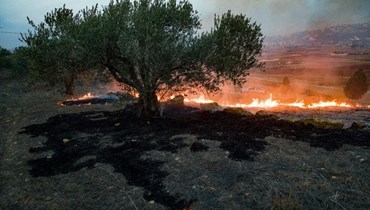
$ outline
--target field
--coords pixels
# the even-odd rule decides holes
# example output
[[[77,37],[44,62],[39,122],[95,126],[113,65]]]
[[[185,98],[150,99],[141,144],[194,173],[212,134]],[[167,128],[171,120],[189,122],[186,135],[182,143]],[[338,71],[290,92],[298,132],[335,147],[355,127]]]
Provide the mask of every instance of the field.
[[[370,164],[369,136],[370,110],[366,108],[307,110],[296,109],[259,111],[250,109],[255,115],[240,110],[220,111],[207,111],[181,106],[165,106],[163,117],[150,120],[136,119],[133,106],[128,105],[122,110],[122,104],[62,107],[56,104],[67,98],[55,90],[47,91],[42,87],[27,88],[24,79],[13,79],[9,71],[1,70],[0,81],[0,209],[367,209],[370,205]],[[343,99],[342,87],[351,74],[361,67],[370,75],[370,60],[368,55],[333,56],[329,52],[312,51],[272,51],[263,56],[267,64],[265,72],[253,72],[246,86],[261,86],[283,100],[294,100],[298,97],[314,100],[318,98]],[[289,77],[292,90],[289,96],[279,90],[283,77]],[[365,97],[354,103],[370,104],[368,92]],[[79,87],[78,93],[86,92],[86,87]],[[319,125],[305,121],[314,118]],[[337,126],[339,121],[344,124],[344,128]],[[324,128],[320,124],[330,125]]]
[[[343,88],[350,77],[359,69],[363,69],[369,78],[370,76],[370,54],[369,50],[348,50],[343,54],[336,54],[334,50],[314,49],[281,50],[275,50],[265,51],[261,60],[266,62],[266,66],[264,72],[255,71],[251,75],[248,86],[263,86],[271,92],[276,92],[277,98],[280,98],[289,100],[313,98],[316,97],[325,100],[346,100],[343,92]],[[290,86],[289,95],[285,90],[281,91],[280,88],[284,76],[290,80]],[[359,100],[355,102],[370,104],[370,90]]]

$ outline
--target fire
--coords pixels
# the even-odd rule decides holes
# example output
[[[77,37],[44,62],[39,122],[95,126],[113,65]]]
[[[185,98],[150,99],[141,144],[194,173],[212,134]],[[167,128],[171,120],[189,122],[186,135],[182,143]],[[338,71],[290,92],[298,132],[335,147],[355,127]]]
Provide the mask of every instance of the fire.
[[[320,101],[321,102],[310,104],[312,105],[308,105],[308,108],[313,108],[330,107],[352,107],[352,106],[346,103],[338,103],[335,101],[324,102]]]
[[[96,96],[89,92],[89,93],[86,94],[78,98],[73,98],[66,100],[69,101],[76,101],[81,100],[88,99],[96,97]]]
[[[203,95],[201,95],[197,98],[193,98],[191,99],[185,98],[184,102],[187,103],[210,103],[217,102],[220,106],[227,107],[253,108],[264,108],[287,107],[293,107],[307,109],[314,109],[332,107],[338,107],[347,108],[362,107],[359,105],[351,105],[347,103],[342,102],[340,103],[334,100],[332,101],[322,101],[311,103],[307,103],[306,104],[304,100],[298,100],[294,102],[290,103],[285,103],[280,101],[273,98],[272,94],[271,93],[269,98],[265,100],[258,99],[258,98],[253,99],[251,103],[247,104],[242,104],[238,103],[234,104],[228,103],[224,101],[216,101],[208,99]]]
[[[246,107],[261,107],[270,108],[274,107],[279,106],[279,101],[273,100],[272,95],[271,93],[270,96],[267,100],[263,101],[258,99],[253,99],[253,102],[250,104],[246,105]]]
[[[204,95],[200,95],[198,98],[190,99],[185,98],[184,101],[186,103],[192,103],[190,102],[196,103],[200,103],[198,104],[205,103],[211,103],[215,102],[213,100],[205,99],[205,96]]]
[[[303,100],[297,100],[291,103],[282,102],[279,100],[273,98],[271,93],[268,99],[263,100],[256,98],[252,99],[252,102],[248,104],[240,103],[231,103],[227,101],[218,101],[212,100],[208,98],[203,94],[196,97],[184,97],[184,103],[189,104],[197,104],[216,103],[223,107],[227,107],[250,108],[260,108],[265,109],[283,107],[292,107],[306,109],[334,108],[336,107],[339,108],[370,108],[370,106],[363,106],[356,104],[352,105],[344,102],[337,102],[336,100],[330,101],[324,101],[314,102],[308,103]],[[66,101],[76,101],[90,99],[96,97],[95,95],[89,92],[83,96],[78,98],[72,98]],[[169,98],[173,99],[175,97],[174,95]],[[64,106],[61,102],[57,104]],[[89,105],[88,103],[83,105]]]
[[[87,99],[95,97],[96,96],[92,95],[90,92],[88,93],[83,96],[77,99],[80,100]]]
[[[78,98],[72,98],[65,100],[68,101],[77,101],[81,100],[90,99],[96,97],[96,96],[89,92],[89,93],[86,94]],[[59,102],[58,105],[65,106],[63,103],[64,102]],[[91,105],[91,103],[85,103],[87,104],[83,104],[86,105]]]

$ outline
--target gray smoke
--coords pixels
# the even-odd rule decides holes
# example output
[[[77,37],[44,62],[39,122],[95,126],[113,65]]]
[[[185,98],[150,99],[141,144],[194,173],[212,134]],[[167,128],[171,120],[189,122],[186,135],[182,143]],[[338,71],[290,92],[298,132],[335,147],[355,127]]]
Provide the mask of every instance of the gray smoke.
[[[213,17],[214,13],[221,14],[231,9],[235,13],[241,13],[245,14],[253,20],[261,24],[263,30],[266,35],[274,35],[321,28],[329,26],[343,24],[362,23],[370,21],[370,0],[226,0],[204,0],[200,1],[196,0],[190,0],[194,5],[195,9],[199,10],[203,23],[204,29],[207,30],[213,26]]]

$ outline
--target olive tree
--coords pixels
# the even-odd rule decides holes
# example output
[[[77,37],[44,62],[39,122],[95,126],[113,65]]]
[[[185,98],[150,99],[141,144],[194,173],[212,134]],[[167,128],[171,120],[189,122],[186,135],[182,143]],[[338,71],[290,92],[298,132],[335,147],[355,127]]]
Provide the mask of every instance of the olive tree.
[[[144,117],[151,117],[159,114],[158,94],[171,90],[203,88],[211,92],[219,91],[224,82],[230,81],[237,85],[243,84],[251,68],[263,68],[263,63],[258,62],[257,56],[261,54],[263,39],[260,26],[253,22],[244,15],[234,15],[230,11],[220,16],[215,16],[213,30],[201,34],[198,32],[201,26],[197,12],[188,1],[164,0],[113,0],[100,11],[97,6],[87,8],[74,15],[72,11],[63,7],[46,14],[43,22],[37,25],[28,19],[34,30],[22,35],[22,40],[26,42],[28,46],[27,50],[33,65],[42,78],[51,82],[63,81],[66,88],[66,93],[72,94],[74,79],[78,73],[86,69],[98,69],[102,73],[108,71],[119,82],[138,93],[138,115]]]
[[[31,67],[38,75],[40,79],[47,81],[53,86],[61,81],[65,87],[65,93],[73,95],[74,81],[79,72],[83,71],[86,67],[86,63],[82,60],[81,51],[82,50],[79,46],[77,37],[79,30],[78,25],[80,21],[80,15],[74,15],[72,9],[68,9],[64,6],[54,10],[44,16],[44,21],[37,25],[32,20],[27,17],[29,23],[32,27],[33,31],[29,30],[27,34],[22,34],[21,40],[27,44],[27,48],[25,51],[29,60],[31,63]]]
[[[251,68],[260,68],[264,65],[258,62],[257,56],[261,54],[263,39],[260,26],[243,15],[233,15],[230,11],[220,16],[215,16],[214,28],[209,32],[199,34],[198,30],[201,26],[197,13],[187,0],[176,2],[176,0],[141,0],[132,2],[128,0],[113,1],[100,12],[95,8],[82,10],[83,21],[79,24],[82,31],[80,41],[87,62],[91,63],[109,70],[116,80],[135,90],[139,95],[138,115],[144,117],[151,117],[159,114],[159,105],[157,97],[159,93],[167,90],[183,88],[204,88],[210,91],[218,91],[226,81],[231,81],[235,84],[239,85],[245,82]]]

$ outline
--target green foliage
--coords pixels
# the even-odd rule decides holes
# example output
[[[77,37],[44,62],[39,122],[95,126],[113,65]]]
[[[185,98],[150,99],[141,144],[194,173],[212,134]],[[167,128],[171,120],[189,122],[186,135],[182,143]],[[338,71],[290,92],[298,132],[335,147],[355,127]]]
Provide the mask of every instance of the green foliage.
[[[368,83],[366,74],[364,73],[362,69],[357,70],[354,74],[348,81],[344,88],[344,92],[347,98],[354,99],[359,99],[367,92],[368,88]]]
[[[29,63],[29,62],[25,54],[26,48],[24,47],[17,47],[14,51],[11,57],[11,59],[13,74],[16,76],[30,76],[29,67],[28,69]]]
[[[176,91],[192,88],[204,88],[211,92],[220,90],[221,86],[227,81],[231,81],[235,84],[240,85],[244,83],[251,68],[262,68],[263,64],[258,62],[257,57],[261,53],[263,40],[260,26],[250,20],[243,15],[233,15],[230,11],[224,15],[215,17],[215,24],[213,30],[199,35],[197,31],[201,26],[198,15],[191,4],[186,0],[178,2],[174,0],[141,0],[137,1],[123,0],[115,0],[99,11],[96,6],[87,8],[74,16],[72,12],[64,7],[47,14],[44,22],[37,26],[29,20],[35,31],[23,37],[30,48],[30,52],[34,65],[42,76],[49,79],[57,79],[66,74],[74,75],[83,69],[108,70],[115,79],[139,94],[139,114],[143,116],[159,115],[158,107],[157,94],[170,91]]]
[[[220,17],[215,17],[215,25],[210,35],[214,42],[207,45],[212,50],[209,54],[205,64],[216,73],[219,78],[221,77],[232,81],[238,85],[243,84],[246,80],[246,76],[249,76],[249,68],[262,68],[263,64],[258,62],[256,56],[260,55],[263,44],[263,35],[260,26],[251,22],[251,19],[243,15],[232,15],[230,10],[228,12]]]
[[[28,62],[24,54],[24,47],[19,47],[14,50],[14,52],[11,52],[8,50],[0,47],[0,69],[6,69],[11,70],[13,76],[23,76],[27,74],[28,74]]]
[[[29,46],[24,52],[30,62],[30,68],[38,75],[41,80],[48,81],[52,85],[63,82],[66,88],[66,93],[73,94],[73,83],[78,73],[84,70],[85,62],[81,59],[79,46],[77,37],[79,30],[77,26],[80,18],[78,15],[74,15],[72,9],[67,9],[64,4],[63,8],[58,8],[44,16],[44,21],[37,25],[27,17],[29,24],[33,27],[33,31],[29,31],[28,34],[22,34],[22,40]]]
[[[10,68],[11,66],[11,57],[12,53],[8,50],[4,48],[3,49],[0,45],[0,69],[5,68]]]
[[[182,1],[178,3],[174,0],[167,1],[161,0],[143,0],[131,2],[127,0],[113,1],[101,12],[94,9],[83,11],[84,21],[82,25],[84,31],[83,46],[89,54],[89,60],[107,68],[117,80],[131,87],[139,93],[141,103],[150,105],[142,111],[144,116],[158,113],[157,108],[156,94],[173,90],[177,91],[190,88],[204,88],[210,91],[218,91],[220,86],[228,80],[240,85],[245,82],[245,78],[249,73],[250,68],[261,68],[264,64],[258,63],[256,56],[261,53],[263,39],[260,26],[252,22],[243,15],[232,15],[230,11],[220,17],[215,17],[215,26],[212,31],[198,35],[197,30],[201,27],[197,13],[188,1]]]

